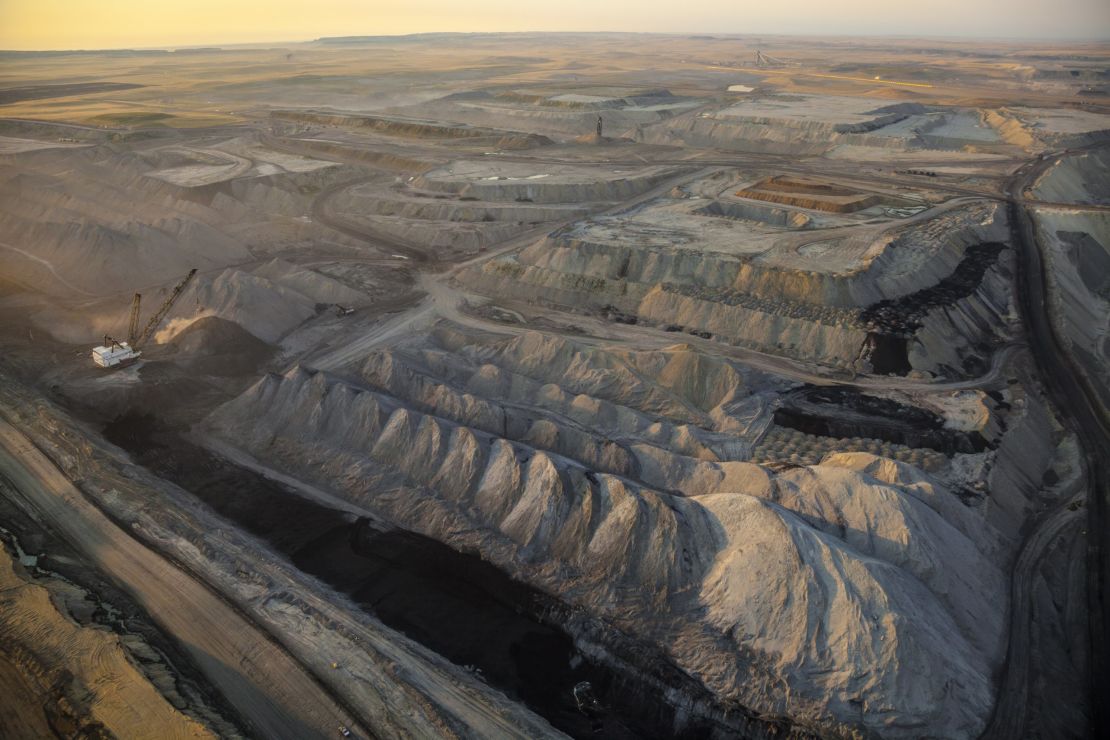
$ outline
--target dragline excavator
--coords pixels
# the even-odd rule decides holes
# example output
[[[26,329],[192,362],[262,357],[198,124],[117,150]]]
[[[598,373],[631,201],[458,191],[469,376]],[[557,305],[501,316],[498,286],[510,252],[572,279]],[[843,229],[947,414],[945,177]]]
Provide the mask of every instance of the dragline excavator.
[[[127,341],[119,341],[106,334],[103,339],[103,345],[92,349],[92,359],[96,365],[107,368],[129,364],[140,356],[142,346],[153,334],[197,271],[195,267],[179,282],[159,308],[150,318],[140,333],[138,328],[141,302],[141,293],[135,293],[132,302],[130,314]]]

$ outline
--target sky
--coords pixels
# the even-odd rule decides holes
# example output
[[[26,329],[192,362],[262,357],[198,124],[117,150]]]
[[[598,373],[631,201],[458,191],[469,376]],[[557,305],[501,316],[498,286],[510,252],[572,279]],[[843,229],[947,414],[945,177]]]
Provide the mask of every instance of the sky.
[[[82,49],[154,47],[311,40],[323,36],[397,34],[424,32],[605,31],[699,33],[939,36],[1009,38],[1110,39],[1110,0],[773,0],[545,0],[147,0],[0,0],[0,49]]]

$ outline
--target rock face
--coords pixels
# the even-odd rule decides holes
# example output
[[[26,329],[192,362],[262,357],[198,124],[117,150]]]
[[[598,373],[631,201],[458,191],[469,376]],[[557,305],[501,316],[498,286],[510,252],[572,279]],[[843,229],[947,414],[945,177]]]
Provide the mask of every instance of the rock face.
[[[1061,330],[1062,337],[1101,396],[1104,407],[1110,410],[1110,277],[1110,215],[1102,213],[1075,213],[1041,207],[1035,214],[1038,241],[1043,245],[1050,286],[1054,320]]]
[[[1040,200],[1066,203],[1110,204],[1110,153],[1102,149],[1086,153],[1062,158],[1035,183],[1033,191]]]
[[[580,310],[616,308],[622,314],[653,325],[707,335],[729,343],[846,368],[868,353],[869,335],[876,333],[896,335],[903,346],[902,373],[911,369],[961,373],[1002,333],[1010,315],[1010,256],[995,251],[979,262],[971,259],[970,247],[1006,238],[1004,216],[996,206],[980,205],[957,209],[903,226],[892,224],[868,237],[842,235],[833,228],[823,242],[820,230],[809,228],[801,248],[773,229],[796,225],[785,218],[786,211],[753,203],[690,198],[677,205],[668,201],[632,214],[596,218],[558,232],[521,251],[463,271],[460,282],[486,294]],[[883,305],[890,307],[889,327],[868,314]],[[732,219],[709,218],[730,211],[739,215]],[[738,248],[730,240],[749,239]]]
[[[340,191],[328,205],[351,224],[443,257],[459,254],[471,254],[547,223],[567,222],[587,215],[602,206],[639,195],[674,173],[667,167],[646,167],[631,171],[615,168],[605,173],[579,166],[552,164],[537,174],[533,167],[510,163],[468,160],[458,160],[439,167],[430,168],[385,187],[381,182],[371,182]]]
[[[739,705],[766,717],[789,717],[797,726],[819,733],[848,733],[852,727],[891,737],[918,737],[923,726],[937,736],[972,737],[981,732],[992,703],[992,679],[1004,656],[1007,583],[999,564],[1008,556],[1009,540],[939,481],[914,467],[865,453],[830,455],[819,465],[775,471],[750,462],[750,440],[761,433],[747,419],[753,388],[767,382],[679,344],[662,352],[638,352],[581,344],[533,332],[498,337],[442,324],[432,334],[377,351],[343,371],[350,381],[302,368],[267,377],[205,421],[205,430],[365,510],[459,548],[475,550],[511,574],[606,620],[617,629],[658,646],[726,706]]]

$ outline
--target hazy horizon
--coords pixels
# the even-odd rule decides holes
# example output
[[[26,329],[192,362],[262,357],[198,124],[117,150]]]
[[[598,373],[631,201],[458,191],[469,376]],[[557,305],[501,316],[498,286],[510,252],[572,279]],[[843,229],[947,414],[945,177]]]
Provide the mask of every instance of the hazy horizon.
[[[430,0],[420,13],[399,2],[362,3],[351,0],[320,0],[309,7],[291,0],[229,4],[212,0],[150,4],[136,0],[0,0],[0,49],[16,51],[58,51],[309,42],[321,37],[352,36],[399,36],[421,33],[570,33],[581,32],[749,35],[1007,39],[1029,41],[1110,41],[1110,4],[1100,0],[1062,0],[1052,3],[1023,0],[981,0],[971,5],[962,0],[938,0],[927,5],[894,4],[880,0],[849,0],[836,4],[805,0],[768,7],[743,8],[724,0],[695,0],[681,9],[647,7],[625,0],[616,0],[603,6],[584,0],[564,0],[558,4],[524,6],[505,0],[476,0],[464,7],[444,0]]]

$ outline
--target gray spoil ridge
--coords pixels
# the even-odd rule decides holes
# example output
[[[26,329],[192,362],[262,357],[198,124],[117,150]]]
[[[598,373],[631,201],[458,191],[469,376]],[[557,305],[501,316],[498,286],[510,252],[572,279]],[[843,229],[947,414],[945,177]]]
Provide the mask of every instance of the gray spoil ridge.
[[[731,460],[714,452],[708,429],[737,428],[726,411],[747,395],[740,378],[722,365],[710,385],[700,388],[690,370],[711,359],[678,347],[665,365],[623,350],[595,348],[535,332],[504,340],[447,326],[426,337],[412,336],[395,349],[376,351],[344,379],[301,369],[268,376],[206,421],[209,432],[373,514],[458,547],[479,552],[507,572],[652,644],[668,645],[677,667],[700,680],[718,700],[820,732],[843,732],[858,724],[858,702],[882,701],[888,708],[867,731],[910,737],[923,722],[945,734],[968,736],[980,731],[992,698],[991,677],[1001,657],[1005,593],[995,534],[942,483],[908,465],[862,453],[832,455],[820,466],[773,472],[745,461],[742,447]],[[704,430],[678,433],[641,416],[648,408],[656,418],[697,417]],[[860,675],[837,687],[812,683],[827,671]],[[576,419],[597,418],[596,439]],[[784,675],[795,689],[787,699],[779,689]],[[820,635],[832,630],[835,644]]]

